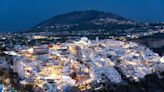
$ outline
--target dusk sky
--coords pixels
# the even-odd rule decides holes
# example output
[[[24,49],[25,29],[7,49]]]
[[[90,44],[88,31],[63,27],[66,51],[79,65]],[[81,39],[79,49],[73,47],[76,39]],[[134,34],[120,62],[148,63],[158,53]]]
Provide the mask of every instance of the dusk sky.
[[[29,28],[33,26],[42,21],[52,17],[58,14],[60,14],[73,11],[88,10],[86,9],[100,10],[117,14],[121,16],[139,21],[152,21],[156,22],[156,21],[160,22],[164,21],[164,0],[0,0],[0,31],[11,31],[24,30]]]

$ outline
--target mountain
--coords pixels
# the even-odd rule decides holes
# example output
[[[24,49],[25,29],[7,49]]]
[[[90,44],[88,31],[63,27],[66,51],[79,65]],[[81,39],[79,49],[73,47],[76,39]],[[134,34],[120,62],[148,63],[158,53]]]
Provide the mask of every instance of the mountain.
[[[84,23],[98,19],[110,18],[113,19],[124,20],[124,18],[120,16],[110,13],[106,13],[101,11],[91,10],[87,10],[89,11],[77,11],[73,12],[60,15],[56,16],[45,21],[39,24],[41,26],[48,26],[58,24],[73,24],[80,23]]]
[[[96,30],[94,31],[101,30],[107,30],[105,31],[112,30],[121,30],[133,28],[134,26],[136,27],[141,26],[136,22],[134,21],[120,16],[115,14],[101,11],[93,10],[87,10],[85,11],[76,11],[64,14],[58,15],[42,22],[30,29],[29,31],[63,31],[73,31],[90,30]]]

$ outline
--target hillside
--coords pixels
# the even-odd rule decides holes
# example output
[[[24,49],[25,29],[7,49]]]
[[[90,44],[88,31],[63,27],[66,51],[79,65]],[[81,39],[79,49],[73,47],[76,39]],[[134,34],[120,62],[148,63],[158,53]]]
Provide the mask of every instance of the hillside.
[[[136,39],[131,39],[131,41],[133,41],[147,46],[153,50],[155,52],[160,54],[161,56],[164,55],[164,33],[158,33],[153,35],[141,37]]]
[[[114,30],[123,30],[133,28],[138,28],[143,27],[143,24],[135,22],[135,21],[125,18],[115,14],[101,11],[91,10],[88,10],[84,11],[76,11],[64,14],[58,15],[42,22],[38,24],[29,30],[30,31],[38,32],[39,31],[73,31],[89,30],[93,30],[95,31],[99,30],[103,31]]]

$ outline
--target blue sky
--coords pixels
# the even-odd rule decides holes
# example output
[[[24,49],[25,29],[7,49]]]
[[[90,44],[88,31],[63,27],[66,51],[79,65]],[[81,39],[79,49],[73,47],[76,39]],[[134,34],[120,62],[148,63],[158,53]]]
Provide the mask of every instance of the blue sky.
[[[11,31],[24,30],[29,28],[42,21],[52,17],[58,14],[67,13],[65,12],[84,10],[90,9],[99,10],[105,11],[117,14],[122,16],[125,17],[139,21],[152,21],[156,22],[157,21],[159,22],[164,21],[164,0],[0,0],[0,31]]]

